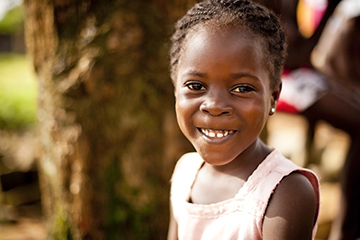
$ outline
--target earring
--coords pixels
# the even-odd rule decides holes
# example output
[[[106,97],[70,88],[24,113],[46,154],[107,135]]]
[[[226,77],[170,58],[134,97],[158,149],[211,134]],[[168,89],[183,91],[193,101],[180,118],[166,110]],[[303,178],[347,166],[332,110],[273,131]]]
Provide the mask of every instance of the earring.
[[[270,111],[272,115],[273,114],[274,114],[276,110],[275,107],[272,107]]]

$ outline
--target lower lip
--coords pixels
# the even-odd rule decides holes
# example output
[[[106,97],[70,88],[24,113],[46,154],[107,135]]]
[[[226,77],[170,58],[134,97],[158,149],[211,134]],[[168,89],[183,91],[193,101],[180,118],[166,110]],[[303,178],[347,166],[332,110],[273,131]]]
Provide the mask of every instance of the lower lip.
[[[210,137],[204,134],[201,130],[202,129],[198,129],[198,130],[203,138],[210,144],[222,144],[230,140],[237,132],[237,131],[233,132],[235,133],[229,134],[227,136],[219,137]]]

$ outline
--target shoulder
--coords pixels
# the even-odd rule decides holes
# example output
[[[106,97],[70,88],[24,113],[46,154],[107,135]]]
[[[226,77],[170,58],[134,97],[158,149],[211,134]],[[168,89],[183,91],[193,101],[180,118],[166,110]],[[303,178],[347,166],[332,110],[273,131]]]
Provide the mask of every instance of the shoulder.
[[[317,196],[313,185],[305,175],[296,171],[283,178],[275,190],[269,202],[265,215],[263,225],[263,232],[264,240],[273,239],[312,239],[313,228],[316,221],[317,213]]]
[[[177,162],[175,166],[174,173],[182,170],[183,169],[196,169],[201,165],[203,161],[199,154],[195,152],[189,152],[191,153],[187,153],[181,156],[179,160]]]
[[[195,177],[197,172],[201,166],[203,162],[202,158],[197,153],[193,152],[189,153],[187,153],[182,156],[177,162],[176,164],[171,178],[172,192],[173,193],[175,189],[177,189],[181,188],[185,189],[190,185],[191,185],[193,180]]]
[[[177,165],[185,163],[187,163],[195,161],[200,162],[198,161],[203,161],[199,154],[196,152],[189,152],[187,153],[186,153],[180,157],[177,163]]]
[[[186,153],[180,157],[175,166],[174,172],[179,171],[179,169],[181,169],[188,168],[192,166],[195,167],[201,164],[203,161],[199,154],[195,152],[188,152],[190,153]]]

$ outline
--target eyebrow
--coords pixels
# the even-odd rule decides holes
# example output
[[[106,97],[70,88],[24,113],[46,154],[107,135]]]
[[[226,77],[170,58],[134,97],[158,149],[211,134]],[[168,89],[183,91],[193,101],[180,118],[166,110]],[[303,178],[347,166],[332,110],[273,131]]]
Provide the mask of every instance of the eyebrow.
[[[235,74],[231,74],[231,77],[234,79],[238,79],[244,77],[249,77],[256,80],[260,81],[261,80],[257,77],[251,74],[247,73],[233,73]]]
[[[207,75],[207,74],[194,70],[190,70],[186,72],[182,75],[182,77],[187,76],[193,76],[202,77],[206,77]]]
[[[233,79],[239,79],[243,77],[249,77],[258,81],[260,81],[261,80],[257,77],[251,74],[247,73],[234,73],[229,76]],[[195,76],[204,78],[208,76],[206,75],[208,74],[204,73],[194,70],[190,70],[186,72],[182,75],[182,77],[187,76]]]

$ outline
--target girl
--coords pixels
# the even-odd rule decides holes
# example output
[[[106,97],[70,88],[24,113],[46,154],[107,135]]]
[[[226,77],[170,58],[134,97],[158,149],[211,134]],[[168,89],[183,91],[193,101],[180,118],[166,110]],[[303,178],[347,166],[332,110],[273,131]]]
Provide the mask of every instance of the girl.
[[[194,6],[176,25],[176,31],[172,38],[171,61],[171,74],[175,89],[177,120],[181,130],[198,152],[185,154],[178,162],[173,173],[171,192],[171,215],[168,239],[206,239],[246,239],[306,240],[314,238],[319,208],[319,185],[317,177],[313,172],[299,167],[283,157],[278,151],[269,148],[258,138],[269,115],[274,115],[281,88],[281,73],[285,50],[284,35],[277,18],[267,10],[247,0],[205,0]]]

